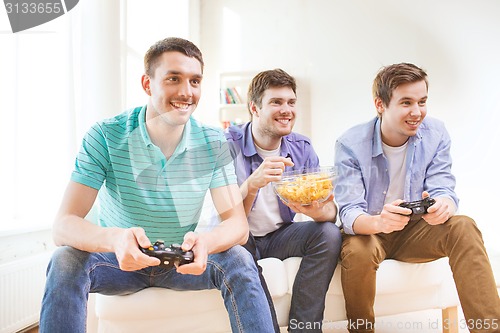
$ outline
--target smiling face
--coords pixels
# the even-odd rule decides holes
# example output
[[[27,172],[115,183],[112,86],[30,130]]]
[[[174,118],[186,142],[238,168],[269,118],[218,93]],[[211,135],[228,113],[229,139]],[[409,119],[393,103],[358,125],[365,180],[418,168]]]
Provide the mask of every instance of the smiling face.
[[[255,133],[254,138],[257,143],[264,149],[272,149],[276,148],[263,143],[265,142],[272,143],[279,143],[282,137],[291,133],[296,119],[296,95],[291,87],[274,87],[266,89],[262,97],[261,108],[252,102],[250,106],[253,115],[252,120],[252,129]]]
[[[142,84],[145,91],[150,97],[147,108],[146,120],[150,120],[159,121],[170,126],[177,126],[184,125],[196,108],[201,94],[202,67],[200,62],[196,59],[185,55],[179,52],[164,52],[157,61],[157,66],[154,71],[154,76],[144,74],[142,78]]]
[[[397,147],[402,145],[407,141],[410,136],[416,135],[417,130],[427,113],[426,103],[427,99],[427,85],[424,80],[400,85],[394,91],[388,106],[384,106],[380,98],[375,98],[375,105],[382,119],[381,126],[382,138],[383,142],[390,146]]]

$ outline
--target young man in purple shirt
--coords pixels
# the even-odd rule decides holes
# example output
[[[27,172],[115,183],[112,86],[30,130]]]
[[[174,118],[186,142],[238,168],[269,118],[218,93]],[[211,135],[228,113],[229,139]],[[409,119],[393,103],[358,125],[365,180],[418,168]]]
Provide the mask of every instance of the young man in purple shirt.
[[[451,172],[450,138],[442,122],[428,117],[426,104],[428,92],[427,73],[413,64],[402,63],[384,67],[376,76],[373,86],[373,97],[378,116],[367,123],[352,127],[336,141],[335,163],[339,173],[335,194],[345,234],[341,255],[342,265],[342,281],[350,332],[374,332],[374,303],[377,268],[382,261],[389,258],[412,263],[428,262],[443,257],[448,257],[468,327],[471,332],[500,332],[500,303],[492,271],[480,232],[474,221],[466,216],[455,215],[458,205],[458,198],[454,191],[455,179]],[[430,196],[436,201],[425,214],[410,220],[411,209],[398,206],[404,201],[415,201]],[[450,327],[461,323],[445,323]]]
[[[281,69],[263,71],[255,76],[250,85],[248,95],[248,105],[252,121],[241,126],[231,126],[225,134],[231,148],[238,180],[244,201],[244,207],[248,218],[251,234],[250,240],[246,247],[256,259],[275,257],[282,260],[291,257],[302,257],[302,261],[294,282],[288,327],[291,332],[321,332],[326,293],[337,263],[341,242],[340,229],[335,225],[337,209],[332,195],[327,201],[306,206],[294,203],[284,204],[273,191],[271,182],[280,180],[283,172],[319,166],[319,160],[308,138],[292,131],[296,118],[296,80]],[[315,221],[303,222],[292,222],[297,211],[310,217]],[[261,279],[266,290],[265,281]]]

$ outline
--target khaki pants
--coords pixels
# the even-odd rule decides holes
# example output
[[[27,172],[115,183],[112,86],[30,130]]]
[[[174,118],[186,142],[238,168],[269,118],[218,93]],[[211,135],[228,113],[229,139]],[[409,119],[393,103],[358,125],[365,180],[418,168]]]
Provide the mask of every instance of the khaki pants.
[[[481,323],[493,322],[500,326],[500,302],[491,266],[484,245],[481,233],[472,219],[466,216],[454,216],[442,225],[432,226],[428,224],[422,219],[417,222],[410,222],[403,230],[389,234],[363,235],[344,235],[341,253],[341,278],[346,304],[347,315],[350,325],[349,332],[374,332],[374,313],[373,309],[376,285],[376,272],[381,262],[385,259],[392,259],[412,263],[422,263],[432,261],[442,257],[449,257],[449,261],[466,320],[478,322],[478,329]],[[470,327],[470,332],[500,332],[500,329],[481,330]],[[353,323],[363,323],[362,327],[353,327]]]

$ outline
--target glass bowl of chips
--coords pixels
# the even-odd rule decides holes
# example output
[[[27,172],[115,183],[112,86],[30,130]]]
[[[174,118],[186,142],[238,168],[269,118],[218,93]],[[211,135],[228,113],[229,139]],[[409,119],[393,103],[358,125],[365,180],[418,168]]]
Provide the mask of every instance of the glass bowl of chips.
[[[277,195],[286,203],[291,202],[295,202],[305,206],[310,205],[315,201],[322,202],[326,200],[331,194],[334,188],[334,181],[337,174],[336,168],[332,166],[324,167],[308,168],[301,170],[283,172],[281,181],[273,182],[273,188]]]

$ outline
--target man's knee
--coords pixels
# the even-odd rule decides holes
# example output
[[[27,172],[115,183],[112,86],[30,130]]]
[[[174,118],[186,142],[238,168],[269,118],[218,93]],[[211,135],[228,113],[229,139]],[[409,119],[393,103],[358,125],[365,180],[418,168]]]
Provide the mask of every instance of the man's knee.
[[[207,269],[216,287],[220,290],[225,285],[234,286],[235,283],[240,284],[251,284],[258,283],[260,286],[260,281],[258,269],[256,263],[249,252],[243,247],[239,245],[236,245],[225,251],[210,255],[207,267]]]
[[[442,226],[448,230],[448,239],[451,240],[462,243],[462,242],[473,243],[480,242],[481,244],[483,243],[481,231],[479,229],[475,221],[471,218],[467,216],[463,215],[456,215],[451,218],[445,223]]]
[[[342,242],[342,236],[339,227],[333,223],[327,222],[319,223],[315,222],[318,228],[317,232],[321,240],[328,248],[329,252],[335,252],[338,256],[340,249]]]
[[[78,250],[72,247],[67,246],[63,246],[56,249],[51,259],[49,264],[48,269],[55,269],[59,272],[79,270],[82,269],[84,264],[88,258],[89,254],[86,252]]]
[[[378,268],[379,264],[385,258],[385,254],[380,244],[374,235],[345,235],[343,242],[340,256],[343,268],[355,267],[364,268],[370,267]]]
[[[65,285],[70,281],[77,281],[77,277],[82,275],[85,270],[85,265],[87,262],[89,256],[88,252],[81,251],[68,246],[56,248],[47,268],[47,280],[58,284]]]
[[[475,221],[471,218],[467,216],[463,215],[456,215],[452,217],[444,224],[455,232],[459,232],[466,233],[472,231],[479,231],[479,230]]]
[[[236,245],[227,250],[213,255],[212,260],[223,266],[232,266],[236,265],[241,268],[246,267],[250,269],[256,267],[255,262],[250,252],[242,246]]]

